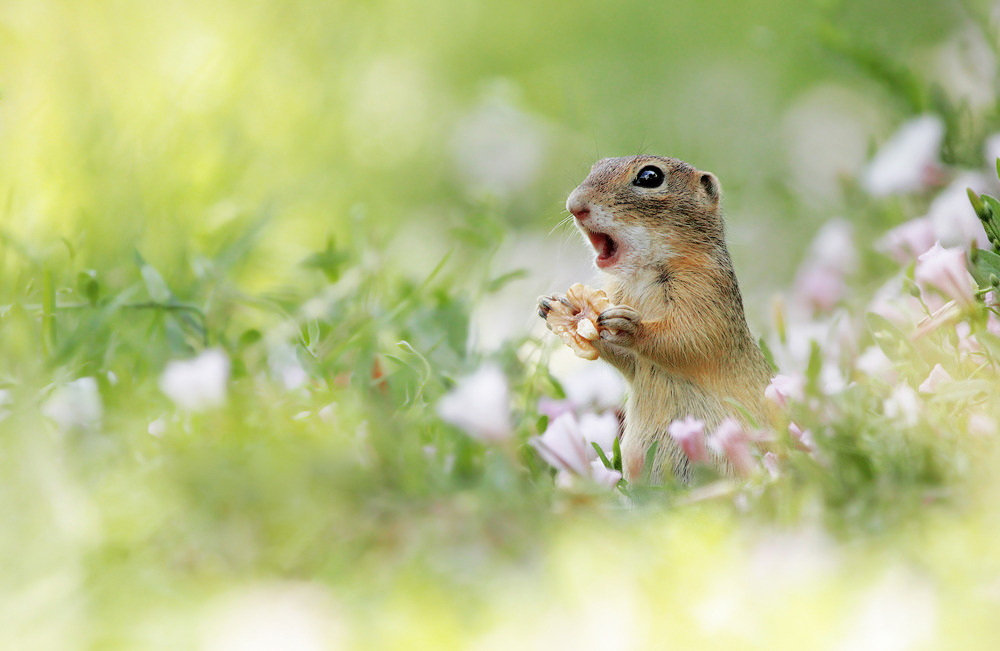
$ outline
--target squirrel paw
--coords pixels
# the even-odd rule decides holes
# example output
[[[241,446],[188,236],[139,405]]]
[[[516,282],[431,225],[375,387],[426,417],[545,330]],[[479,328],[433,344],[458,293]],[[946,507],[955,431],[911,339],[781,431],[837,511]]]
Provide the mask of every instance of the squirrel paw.
[[[601,338],[609,343],[624,346],[630,346],[634,341],[641,319],[639,312],[633,308],[625,305],[616,305],[608,308],[599,314],[597,324],[601,331]]]
[[[541,296],[538,299],[538,313],[540,317],[547,320],[550,313],[554,312],[560,315],[572,315],[578,312],[578,308],[574,307],[565,295],[561,294],[551,294],[553,295]]]

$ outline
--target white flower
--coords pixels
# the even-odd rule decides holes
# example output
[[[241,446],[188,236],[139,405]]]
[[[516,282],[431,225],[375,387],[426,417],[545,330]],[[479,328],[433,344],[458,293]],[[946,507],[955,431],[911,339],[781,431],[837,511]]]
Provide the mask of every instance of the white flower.
[[[690,416],[684,419],[673,421],[668,427],[668,433],[678,444],[689,459],[695,463],[708,461],[709,456],[705,440],[705,422]]]
[[[968,187],[980,193],[992,190],[994,185],[986,175],[973,172],[966,172],[956,177],[949,186],[940,192],[930,205],[926,217],[933,223],[935,238],[946,246],[957,246],[968,250],[971,241],[976,241],[980,248],[990,248],[990,244],[981,223],[972,206],[967,193]]]
[[[794,313],[790,313],[786,327],[786,338],[782,340],[773,337],[770,345],[777,367],[797,376],[803,375],[807,369],[811,359],[814,342],[819,345],[822,355],[822,365],[819,380],[819,387],[826,395],[833,395],[843,390],[847,384],[839,366],[842,355],[853,350],[856,345],[857,332],[844,312],[834,312],[827,319],[805,319]]]
[[[585,437],[575,417],[571,414],[566,414],[555,419],[551,422],[542,436],[532,438],[529,442],[550,465],[563,472],[592,480],[601,485],[613,487],[622,476],[619,472],[605,468],[601,462],[591,462],[591,456],[594,450]]]
[[[893,379],[895,370],[892,362],[885,354],[879,346],[875,345],[869,347],[860,355],[855,360],[855,368],[869,376],[884,379],[888,381]]]
[[[909,427],[915,426],[919,421],[921,409],[921,402],[916,392],[904,383],[898,385],[883,403],[883,411],[886,416]]]
[[[919,393],[934,393],[942,383],[947,383],[953,381],[951,377],[947,372],[940,364],[936,364],[926,379],[918,388]]]
[[[888,231],[875,245],[877,249],[887,254],[899,263],[907,263],[932,247],[936,240],[934,223],[930,216],[926,216],[910,220]]]
[[[162,437],[167,432],[168,424],[165,416],[161,416],[150,422],[147,428],[147,432],[151,435],[158,438]]]
[[[940,170],[939,153],[945,130],[944,123],[938,116],[924,115],[905,123],[877,153],[862,175],[861,182],[865,189],[874,196],[883,196],[911,192],[923,188]]]
[[[919,256],[914,275],[917,282],[924,286],[932,286],[944,295],[962,305],[969,306],[974,304],[977,285],[967,268],[965,251],[958,249],[945,249],[938,242],[930,250]]]
[[[987,414],[979,412],[971,414],[968,418],[967,426],[970,433],[975,436],[986,437],[991,437],[996,435],[998,430],[997,422]]]
[[[510,398],[507,378],[497,366],[487,363],[471,375],[464,378],[446,395],[438,402],[437,411],[440,417],[447,422],[458,427],[474,438],[484,442],[498,442],[508,439],[512,432],[510,413]]]
[[[54,421],[60,429],[65,430],[76,428],[85,428],[97,426],[100,422],[103,410],[97,383],[94,377],[83,377],[68,383],[55,389],[42,405],[41,410],[44,415]]]
[[[318,411],[318,415],[321,421],[328,424],[332,423],[336,420],[338,408],[338,404],[335,402],[326,405]]]
[[[709,441],[709,447],[730,462],[737,473],[744,476],[749,475],[758,467],[750,450],[750,436],[743,426],[733,418],[727,418],[718,426]]]
[[[571,373],[554,373],[559,380],[569,401],[578,409],[593,409],[598,412],[621,408],[624,401],[625,385],[619,373],[605,362],[586,362],[585,365],[577,365]]]
[[[779,460],[776,454],[772,452],[766,452],[762,459],[762,464],[769,474],[772,479],[777,479],[780,475],[780,465]]]
[[[852,273],[856,268],[858,263],[858,252],[854,243],[853,224],[842,218],[836,218],[828,221],[822,226],[813,238],[807,257],[814,264],[842,274]]]
[[[995,169],[997,163],[997,159],[1000,158],[1000,133],[995,133],[987,138],[984,143],[984,156],[987,168],[990,169]]]
[[[268,364],[273,375],[277,377],[288,391],[292,391],[304,385],[308,380],[308,374],[299,361],[294,347],[286,343],[282,342],[270,348],[268,352]]]
[[[169,362],[159,381],[160,389],[182,409],[189,411],[199,411],[224,404],[227,396],[227,385],[231,363],[222,349],[211,349],[203,352],[197,357],[187,360],[177,360]]]

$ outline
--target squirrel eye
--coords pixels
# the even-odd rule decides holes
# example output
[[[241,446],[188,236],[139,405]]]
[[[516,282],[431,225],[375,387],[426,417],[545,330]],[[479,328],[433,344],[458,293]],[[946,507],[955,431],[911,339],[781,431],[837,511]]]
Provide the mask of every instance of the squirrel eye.
[[[652,166],[647,166],[641,169],[633,181],[633,185],[646,188],[655,188],[661,186],[664,180],[664,173],[658,167]]]

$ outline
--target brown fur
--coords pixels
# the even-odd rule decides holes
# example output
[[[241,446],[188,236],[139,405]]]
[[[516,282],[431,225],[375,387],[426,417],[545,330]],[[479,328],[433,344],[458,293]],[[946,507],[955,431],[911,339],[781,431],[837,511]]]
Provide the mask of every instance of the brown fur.
[[[631,481],[641,476],[647,451],[654,441],[660,442],[651,473],[655,481],[671,470],[684,481],[689,477],[688,461],[666,431],[671,422],[691,415],[704,421],[709,433],[727,416],[742,417],[729,401],[741,403],[761,424],[767,420],[762,396],[772,372],[747,327],[738,283],[725,242],[724,224],[719,205],[719,187],[716,178],[677,159],[649,156],[602,159],[566,202],[571,211],[587,208],[592,213],[577,224],[610,235],[624,248],[620,261],[606,270],[612,277],[606,289],[614,306],[629,306],[638,312],[639,319],[610,319],[597,345],[601,357],[619,369],[631,387],[622,446],[625,477]],[[639,171],[650,164],[665,172],[665,182],[658,188],[640,188],[631,183]],[[623,325],[617,337],[608,324]],[[618,314],[612,306],[605,315]]]

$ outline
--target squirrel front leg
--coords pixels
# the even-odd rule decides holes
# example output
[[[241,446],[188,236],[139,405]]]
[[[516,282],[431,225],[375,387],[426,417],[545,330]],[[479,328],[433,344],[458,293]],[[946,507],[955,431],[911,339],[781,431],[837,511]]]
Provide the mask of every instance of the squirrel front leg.
[[[619,355],[629,355],[634,368],[636,354],[666,368],[675,369],[689,366],[710,355],[711,335],[702,328],[676,328],[670,318],[654,321],[642,319],[640,313],[630,306],[618,305],[607,309],[598,316],[597,322],[601,335],[601,355],[605,356],[604,350],[617,351]]]

